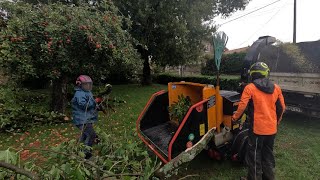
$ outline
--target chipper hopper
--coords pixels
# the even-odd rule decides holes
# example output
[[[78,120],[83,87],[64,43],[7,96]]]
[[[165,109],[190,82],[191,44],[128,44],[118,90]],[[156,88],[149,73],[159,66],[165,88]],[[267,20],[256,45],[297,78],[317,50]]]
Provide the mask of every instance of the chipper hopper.
[[[247,130],[242,128],[241,121],[237,123],[232,123],[231,118],[238,105],[240,98],[240,94],[232,91],[220,91],[218,87],[211,85],[187,82],[174,82],[168,84],[168,91],[162,90],[152,95],[139,117],[137,121],[137,131],[140,138],[155,155],[166,165],[170,165],[169,169],[176,167],[180,164],[191,160],[200,152],[205,148],[209,156],[215,159],[224,159],[228,157],[234,160],[242,160],[244,156],[245,146],[247,134]],[[175,119],[170,117],[169,109],[178,101],[181,96],[185,97],[190,100],[191,105],[182,119]]]

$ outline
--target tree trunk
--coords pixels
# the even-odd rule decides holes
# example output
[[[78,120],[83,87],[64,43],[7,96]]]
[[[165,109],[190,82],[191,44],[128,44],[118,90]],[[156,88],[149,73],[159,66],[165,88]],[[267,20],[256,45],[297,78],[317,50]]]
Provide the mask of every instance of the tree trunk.
[[[143,67],[143,72],[141,84],[144,85],[150,85],[152,83],[151,72],[149,61],[149,55],[150,55],[148,50],[143,47],[142,45],[138,45],[137,47],[138,51],[141,55],[142,59],[144,60]]]
[[[67,102],[67,77],[64,76],[58,79],[54,80],[53,81],[52,93],[51,108],[54,112],[65,113],[66,106]]]
[[[151,72],[149,61],[149,60],[148,56],[145,60],[144,58],[143,74],[142,83],[141,81],[142,85],[150,85],[152,83]]]

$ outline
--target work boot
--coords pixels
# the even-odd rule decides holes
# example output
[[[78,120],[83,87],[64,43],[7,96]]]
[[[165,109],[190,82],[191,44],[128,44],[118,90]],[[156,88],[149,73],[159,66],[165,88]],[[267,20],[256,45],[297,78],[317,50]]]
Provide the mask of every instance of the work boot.
[[[99,144],[101,141],[99,137],[97,135],[96,138],[94,140],[94,144]]]
[[[85,154],[85,159],[90,159],[92,157],[92,153],[90,152],[86,153]]]

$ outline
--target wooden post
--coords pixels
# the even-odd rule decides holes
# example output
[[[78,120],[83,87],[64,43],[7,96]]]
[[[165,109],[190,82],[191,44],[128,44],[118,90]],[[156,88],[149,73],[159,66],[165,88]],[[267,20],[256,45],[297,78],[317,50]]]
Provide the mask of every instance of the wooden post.
[[[297,0],[294,0],[294,15],[293,30],[293,43],[296,43],[296,19],[297,9],[297,5],[296,7]]]

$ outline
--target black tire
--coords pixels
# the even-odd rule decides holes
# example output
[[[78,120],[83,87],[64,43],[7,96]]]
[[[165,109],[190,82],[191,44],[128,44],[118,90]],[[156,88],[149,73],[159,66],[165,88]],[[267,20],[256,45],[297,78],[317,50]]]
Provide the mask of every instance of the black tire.
[[[248,137],[248,133],[249,129],[245,128],[247,129],[243,129],[236,134],[233,140],[233,142],[231,148],[231,155],[232,157],[235,156],[237,157],[237,161],[242,162],[240,163],[245,163],[245,159],[247,150]]]

